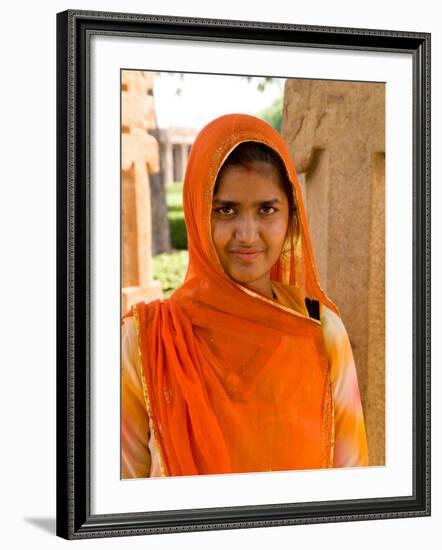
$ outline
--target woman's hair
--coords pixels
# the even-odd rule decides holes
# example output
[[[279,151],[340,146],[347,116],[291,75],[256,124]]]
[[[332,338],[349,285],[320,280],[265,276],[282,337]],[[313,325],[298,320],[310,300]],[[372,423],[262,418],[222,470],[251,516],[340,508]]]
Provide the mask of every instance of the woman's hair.
[[[289,230],[295,237],[298,233],[298,219],[292,184],[288,176],[287,171],[283,162],[279,155],[270,147],[260,142],[249,141],[241,143],[233,149],[224,162],[218,174],[214,189],[215,194],[225,171],[232,166],[241,166],[248,170],[256,170],[256,162],[265,163],[274,169],[278,177],[279,183],[287,198],[289,207]]]

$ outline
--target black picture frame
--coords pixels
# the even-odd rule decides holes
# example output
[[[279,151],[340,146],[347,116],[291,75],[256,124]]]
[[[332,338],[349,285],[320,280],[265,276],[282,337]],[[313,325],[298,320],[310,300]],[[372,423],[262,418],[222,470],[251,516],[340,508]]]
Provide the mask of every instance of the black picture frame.
[[[259,22],[68,10],[57,14],[57,536],[69,539],[286,525],[424,516],[430,515],[430,33],[325,27]],[[93,515],[90,509],[90,420],[91,406],[90,383],[91,368],[90,341],[90,231],[89,104],[90,38],[95,34],[156,37],[354,50],[412,54],[413,67],[413,298],[413,496],[394,496],[383,498],[148,512]]]

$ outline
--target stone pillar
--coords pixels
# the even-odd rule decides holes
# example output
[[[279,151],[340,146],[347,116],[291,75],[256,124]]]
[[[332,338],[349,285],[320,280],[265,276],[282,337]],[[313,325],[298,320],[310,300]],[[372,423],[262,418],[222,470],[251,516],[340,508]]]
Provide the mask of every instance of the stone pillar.
[[[142,71],[122,71],[122,202],[121,206],[122,214],[122,313],[126,312],[132,304],[140,300],[149,301],[161,297],[162,291],[159,283],[152,279],[151,233],[151,213],[149,173],[159,172],[159,148],[157,140],[146,132],[155,122],[152,96],[148,94],[152,87],[151,75]]]
[[[367,409],[369,413],[367,420],[367,427],[372,449],[373,458],[377,464],[385,464],[385,451],[384,444],[385,430],[384,423],[379,419],[385,419],[385,304],[384,295],[385,271],[385,153],[374,154],[372,168],[372,183],[370,207],[371,212],[370,221],[369,265],[368,310],[368,346],[367,369]]]
[[[174,166],[173,149],[171,141],[167,141],[164,145],[165,152],[164,163],[164,170],[165,178],[164,183],[166,184],[172,182],[174,179]]]
[[[178,181],[180,180],[180,176],[182,172],[181,157],[180,145],[175,142],[174,144],[173,142],[173,155],[174,169],[173,173],[174,173],[173,179],[174,181]]]
[[[384,218],[385,160],[385,84],[334,81],[286,80],[282,133],[290,149],[297,171],[304,174],[307,216],[321,285],[339,308],[350,338],[357,368],[367,430],[370,465],[385,464],[384,378],[385,374],[384,283],[385,272],[384,257],[385,222]]]
[[[181,170],[180,175],[181,173],[180,181],[183,181],[184,179],[185,172],[187,163],[187,145],[185,144],[181,144],[180,147],[180,155],[181,157],[180,162],[181,166]]]

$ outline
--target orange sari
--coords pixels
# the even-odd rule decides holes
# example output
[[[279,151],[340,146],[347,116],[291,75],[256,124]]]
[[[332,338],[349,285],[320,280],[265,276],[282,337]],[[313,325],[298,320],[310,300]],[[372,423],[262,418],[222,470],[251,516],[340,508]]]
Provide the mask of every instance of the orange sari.
[[[339,315],[338,311],[319,286],[308,232],[300,187],[293,164],[283,139],[270,125],[255,117],[241,114],[231,114],[218,117],[201,130],[192,148],[186,171],[183,192],[184,210],[189,246],[189,266],[184,283],[168,300],[135,304],[125,316],[134,316],[144,377],[143,384],[154,436],[165,476],[324,468],[333,466],[333,403],[331,391],[330,373],[320,321],[310,317],[305,309],[287,307],[230,279],[221,266],[211,239],[211,202],[216,177],[224,161],[233,148],[245,141],[259,141],[272,147],[282,158],[291,181],[299,225],[299,235],[289,237],[282,255],[272,270],[272,279],[281,290],[285,284],[302,305],[307,298],[317,300]]]

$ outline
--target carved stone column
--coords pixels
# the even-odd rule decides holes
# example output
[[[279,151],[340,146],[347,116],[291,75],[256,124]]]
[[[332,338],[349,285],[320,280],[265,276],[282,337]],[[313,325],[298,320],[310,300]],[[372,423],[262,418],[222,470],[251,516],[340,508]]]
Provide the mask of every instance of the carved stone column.
[[[180,145],[180,149],[181,163],[180,161],[181,167],[181,176],[180,180],[183,181],[184,179],[185,172],[187,163],[187,154],[188,148],[187,144],[183,143]]]
[[[123,71],[122,78],[122,202],[122,313],[126,312],[132,304],[142,300],[147,302],[162,296],[160,284],[152,278],[151,229],[151,210],[149,174],[159,172],[159,147],[156,139],[146,132],[155,122],[152,97],[149,93],[152,87],[151,75],[142,71]]]

